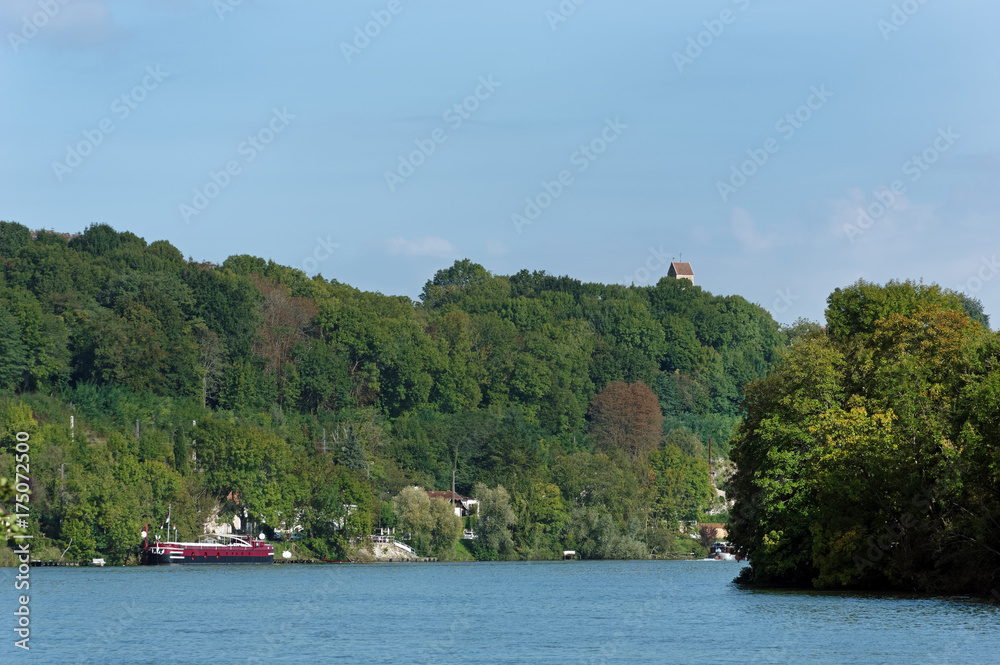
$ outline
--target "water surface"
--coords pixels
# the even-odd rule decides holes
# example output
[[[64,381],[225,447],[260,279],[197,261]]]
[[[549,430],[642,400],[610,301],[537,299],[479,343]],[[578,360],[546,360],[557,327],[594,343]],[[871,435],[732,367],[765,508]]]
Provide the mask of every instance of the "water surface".
[[[730,584],[742,564],[731,562],[602,562],[233,566],[150,568],[31,568],[31,652],[14,648],[15,570],[0,571],[0,605],[4,618],[0,662],[65,663],[564,663],[568,664],[697,663],[720,665],[755,663],[807,663],[813,665],[1000,662],[1000,607],[968,598],[778,591],[747,591]]]

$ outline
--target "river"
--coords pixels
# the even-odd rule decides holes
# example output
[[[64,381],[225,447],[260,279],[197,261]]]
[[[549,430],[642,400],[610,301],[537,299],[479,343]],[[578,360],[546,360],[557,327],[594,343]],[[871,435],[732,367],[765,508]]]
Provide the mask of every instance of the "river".
[[[588,664],[681,663],[723,665],[807,663],[811,665],[956,663],[963,665],[1000,662],[1000,608],[977,599],[880,594],[742,590],[731,583],[742,563],[703,561],[638,561],[626,562],[473,563],[132,568],[33,568],[30,572],[30,653],[14,647],[14,610],[17,606],[13,569],[0,569],[0,605],[4,615],[0,663],[99,663],[533,663]]]

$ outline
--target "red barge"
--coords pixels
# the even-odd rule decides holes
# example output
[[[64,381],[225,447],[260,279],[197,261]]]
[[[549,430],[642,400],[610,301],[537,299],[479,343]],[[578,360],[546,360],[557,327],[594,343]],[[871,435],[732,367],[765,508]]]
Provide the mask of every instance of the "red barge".
[[[274,559],[274,546],[251,536],[229,535],[204,536],[201,542],[162,542],[157,539],[150,544],[144,532],[143,547],[141,561],[142,565],[209,564],[272,564]]]

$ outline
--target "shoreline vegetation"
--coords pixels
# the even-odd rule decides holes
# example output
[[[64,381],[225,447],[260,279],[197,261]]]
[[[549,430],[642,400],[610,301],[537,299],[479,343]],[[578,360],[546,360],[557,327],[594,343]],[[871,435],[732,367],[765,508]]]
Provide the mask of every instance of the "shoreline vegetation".
[[[745,415],[733,443],[733,460],[738,468],[729,486],[735,503],[728,521],[732,540],[753,563],[737,581],[753,585],[974,594],[1000,600],[1000,468],[1000,341],[977,306],[935,285],[894,282],[881,286],[860,281],[829,296],[825,328],[799,338],[769,376],[746,387]]]
[[[997,426],[988,415],[997,411],[999,345],[977,300],[931,286],[894,282],[882,287],[861,282],[830,295],[826,326],[802,320],[781,328],[764,309],[737,296],[714,296],[687,280],[665,277],[652,287],[593,284],[526,270],[504,277],[463,259],[426,282],[419,300],[368,292],[251,256],[232,256],[220,265],[183,258],[176,248],[97,224],[76,235],[39,231],[0,221],[0,476],[13,477],[15,433],[31,435],[29,520],[33,557],[85,561],[102,556],[111,565],[134,564],[143,527],[155,534],[171,509],[170,526],[182,541],[228,525],[260,532],[299,559],[344,560],[375,534],[404,534],[416,556],[450,560],[558,560],[570,549],[582,560],[704,557],[716,533],[699,533],[698,523],[727,524],[731,542],[751,560],[755,585],[988,592],[997,587]],[[477,503],[468,511],[440,497],[452,489]]]
[[[727,503],[715,491],[726,487],[728,442],[739,419],[740,387],[765,375],[787,345],[788,335],[763,309],[737,296],[714,296],[688,281],[666,277],[653,287],[594,284],[525,270],[504,277],[463,259],[426,282],[419,300],[370,292],[251,256],[232,256],[219,265],[184,258],[175,247],[97,224],[78,234],[30,230],[16,223],[0,222],[0,476],[13,477],[15,433],[31,435],[29,532],[34,556],[81,560],[102,557],[111,565],[133,562],[146,523],[154,536],[171,508],[170,536],[185,540],[226,524],[292,535],[297,557],[337,560],[346,558],[352,544],[394,528],[421,557],[463,557],[454,547],[466,529],[477,534],[466,549],[477,560],[560,559],[566,549],[591,560],[704,553],[695,524],[726,522]],[[425,495],[453,489],[480,502],[474,515],[455,516],[452,504]],[[712,440],[716,475],[709,475],[708,440]]]

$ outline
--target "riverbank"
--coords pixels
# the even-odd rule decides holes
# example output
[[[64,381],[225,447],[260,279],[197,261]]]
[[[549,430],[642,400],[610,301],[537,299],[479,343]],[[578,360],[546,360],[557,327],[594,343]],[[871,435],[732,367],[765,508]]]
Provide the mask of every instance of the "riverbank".
[[[732,580],[734,584],[744,589],[765,591],[774,590],[791,590],[840,593],[881,593],[944,596],[970,596],[984,599],[1000,605],[1000,587],[984,589],[969,587],[944,588],[929,590],[886,584],[879,586],[870,585],[865,587],[844,585],[839,587],[826,586],[820,587],[809,584],[800,584],[773,582],[758,582],[751,564],[740,570],[736,578]]]
[[[308,556],[295,552],[290,559],[281,556],[280,545],[276,545],[274,564],[279,565],[299,564],[306,565],[353,563],[492,563],[488,561],[477,561],[463,544],[457,543],[452,557],[445,559],[437,557],[423,557],[411,555],[400,549],[386,547],[378,552],[378,557],[370,550],[355,550],[348,560],[329,560]],[[32,556],[31,567],[71,567],[75,568],[92,567],[137,567],[139,562],[130,560],[128,564],[114,566],[108,563],[95,565],[92,561],[71,561],[58,558],[59,548],[45,548],[42,555],[36,558]],[[13,568],[20,564],[10,548],[0,548],[0,568]],[[644,558],[632,561],[693,561],[704,560],[700,557],[675,555]],[[524,560],[523,562],[538,562],[557,561],[561,559]]]

